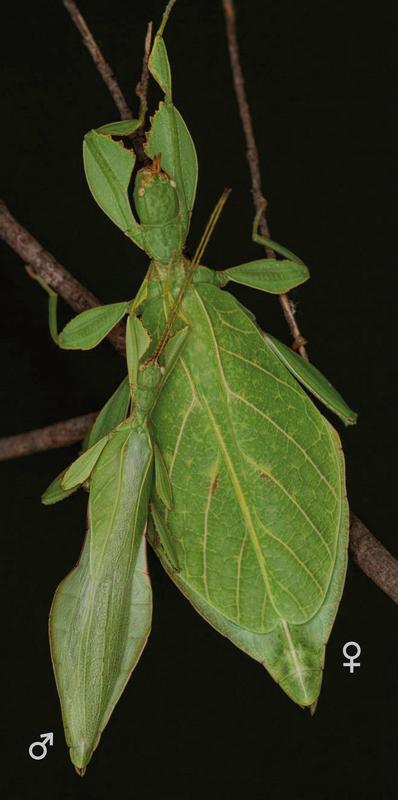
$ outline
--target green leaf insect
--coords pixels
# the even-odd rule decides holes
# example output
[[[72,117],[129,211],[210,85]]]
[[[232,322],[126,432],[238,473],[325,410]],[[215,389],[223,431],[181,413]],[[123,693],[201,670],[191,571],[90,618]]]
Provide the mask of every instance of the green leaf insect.
[[[84,312],[57,334],[55,298],[50,292],[50,328],[60,347],[88,349],[99,343],[126,315],[127,376],[97,417],[77,460],[57,477],[42,497],[47,505],[59,501],[81,486],[89,489],[87,534],[78,564],[57,588],[50,616],[51,651],[70,756],[78,772],[83,774],[115,705],[145,645],[151,624],[151,589],[146,564],[145,544],[149,541],[172,580],[202,616],[240,649],[262,664],[295,704],[314,709],[320,691],[326,644],[342,593],[346,568],[348,517],[343,456],[338,435],[306,393],[306,389],[349,425],[357,417],[319,371],[258,326],[253,315],[223,287],[233,281],[273,294],[287,291],[309,279],[308,268],[288,249],[258,235],[255,219],[253,240],[271,246],[282,258],[265,258],[215,272],[202,263],[205,248],[228,194],[218,202],[192,260],[183,254],[196,192],[198,167],[193,141],[173,101],[171,74],[163,33],[172,4],[168,4],[149,59],[149,71],[165,95],[146,130],[145,163],[139,165],[126,139],[144,120],[108,124],[86,135],[84,145],[84,165],[89,186],[100,208],[151,260],[137,298]]]

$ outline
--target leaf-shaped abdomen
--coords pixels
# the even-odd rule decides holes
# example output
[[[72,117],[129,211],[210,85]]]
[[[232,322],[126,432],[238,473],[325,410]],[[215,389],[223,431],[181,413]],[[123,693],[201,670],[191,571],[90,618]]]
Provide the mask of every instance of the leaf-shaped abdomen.
[[[181,362],[166,384],[154,418],[157,437],[170,472],[175,506],[172,511],[163,513],[179,552],[179,561],[184,579],[211,604],[233,622],[254,631],[263,632],[272,630],[278,618],[300,625],[310,619],[322,605],[330,582],[336,557],[336,547],[345,500],[342,488],[342,459],[337,436],[296,382],[264,345],[259,331],[230,294],[206,283],[191,289],[185,298],[183,310],[191,329]]]

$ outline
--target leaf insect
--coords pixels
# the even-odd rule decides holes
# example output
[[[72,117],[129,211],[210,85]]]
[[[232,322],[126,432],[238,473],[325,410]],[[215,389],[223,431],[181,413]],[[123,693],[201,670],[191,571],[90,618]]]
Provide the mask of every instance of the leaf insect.
[[[149,268],[136,298],[85,311],[57,332],[55,295],[48,287],[51,335],[63,349],[89,349],[96,346],[120,320],[126,318],[127,376],[100,412],[77,460],[54,480],[42,497],[45,504],[57,502],[82,486],[89,489],[88,530],[79,562],[57,589],[50,614],[51,652],[71,759],[79,774],[83,774],[115,705],[144,648],[151,626],[152,592],[146,564],[146,540],[150,542],[171,579],[205,619],[243,651],[261,663],[295,703],[314,709],[320,690],[325,646],[339,605],[346,569],[348,518],[343,456],[338,435],[311,400],[308,391],[350,425],[357,417],[319,371],[258,326],[253,315],[224,288],[232,281],[270,293],[285,292],[309,279],[308,267],[288,249],[257,234],[256,220],[252,237],[257,243],[270,245],[281,258],[263,258],[216,272],[201,263],[206,245],[228,195],[222,194],[191,262],[183,253],[195,198],[198,169],[193,140],[173,101],[171,73],[163,34],[172,4],[168,4],[154,41],[148,69],[165,95],[150,123],[145,145],[146,163],[136,171],[136,156],[122,141],[143,124],[141,119],[113,123],[89,132],[84,139],[84,166],[89,187],[99,206],[130,240],[150,256]],[[127,193],[134,173],[134,212]]]

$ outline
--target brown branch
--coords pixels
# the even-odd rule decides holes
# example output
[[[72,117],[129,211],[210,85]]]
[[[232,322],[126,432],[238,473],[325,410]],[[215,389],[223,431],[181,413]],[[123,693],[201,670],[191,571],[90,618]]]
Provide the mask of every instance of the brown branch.
[[[51,449],[68,446],[77,442],[83,439],[87,431],[92,425],[98,413],[90,413],[85,415],[76,417],[38,429],[21,434],[7,437],[0,439],[0,461],[3,461]]]
[[[80,33],[84,44],[91,56],[96,67],[108,89],[119,112],[121,119],[129,119],[133,117],[132,112],[128,105],[121,89],[110,66],[101,52],[74,0],[63,0],[63,4],[69,13],[76,27]]]
[[[36,275],[42,279],[78,313],[101,304],[99,299],[78,281],[56,260],[54,256],[44,249],[36,239],[15,219],[3,201],[0,198],[0,236],[23,260],[29,267],[28,274]],[[107,337],[119,352],[124,352],[125,348],[124,324],[119,323]]]
[[[244,79],[241,64],[236,29],[235,9],[233,0],[223,0],[223,5],[229,53],[234,86],[246,144],[246,155],[249,167],[251,179],[253,202],[256,212],[262,211],[259,221],[259,228],[262,235],[270,238],[270,233],[265,213],[267,202],[262,191],[260,167],[258,150],[254,134],[251,115],[246,93]],[[287,295],[283,293],[278,297],[293,340],[293,346],[303,358],[308,359],[305,347],[305,340],[301,334],[295,318],[294,309]],[[265,247],[267,257],[276,257],[271,247]]]
[[[351,513],[350,518],[350,541],[349,548],[352,559],[369,578],[396,603],[398,604],[398,561],[374,536],[355,514]]]

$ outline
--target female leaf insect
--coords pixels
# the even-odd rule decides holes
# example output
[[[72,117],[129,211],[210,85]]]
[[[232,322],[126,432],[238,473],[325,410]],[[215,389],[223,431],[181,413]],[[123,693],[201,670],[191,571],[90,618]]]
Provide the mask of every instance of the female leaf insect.
[[[225,193],[215,208],[192,262],[183,253],[196,192],[197,162],[193,141],[172,99],[171,71],[162,34],[170,11],[168,5],[150,55],[149,70],[165,95],[149,125],[145,148],[148,162],[135,173],[133,214],[128,195],[136,155],[119,141],[142,125],[140,120],[117,122],[86,134],[84,145],[84,165],[89,186],[97,203],[118,227],[151,258],[148,271],[136,298],[91,310],[77,316],[58,334],[56,323],[56,296],[50,291],[50,330],[60,347],[89,349],[100,342],[120,319],[126,317],[127,376],[100,413],[77,460],[52,482],[42,498],[45,503],[58,502],[81,486],[89,489],[88,531],[79,563],[57,588],[50,616],[51,652],[71,759],[78,772],[83,775],[101,734],[146,643],[151,623],[151,587],[146,565],[145,544],[148,539],[171,578],[204,618],[245,652],[261,663],[295,703],[313,708],[319,695],[325,647],[341,596],[345,576],[348,527],[343,458],[337,433],[314,405],[304,388],[350,425],[357,417],[319,371],[257,326],[254,316],[223,288],[231,281],[272,293],[285,292],[309,279],[308,269],[297,256],[274,242],[270,243],[281,259],[264,258],[217,272],[202,265],[203,251],[226,198]],[[254,225],[254,240],[263,245],[271,242],[258,235]]]

